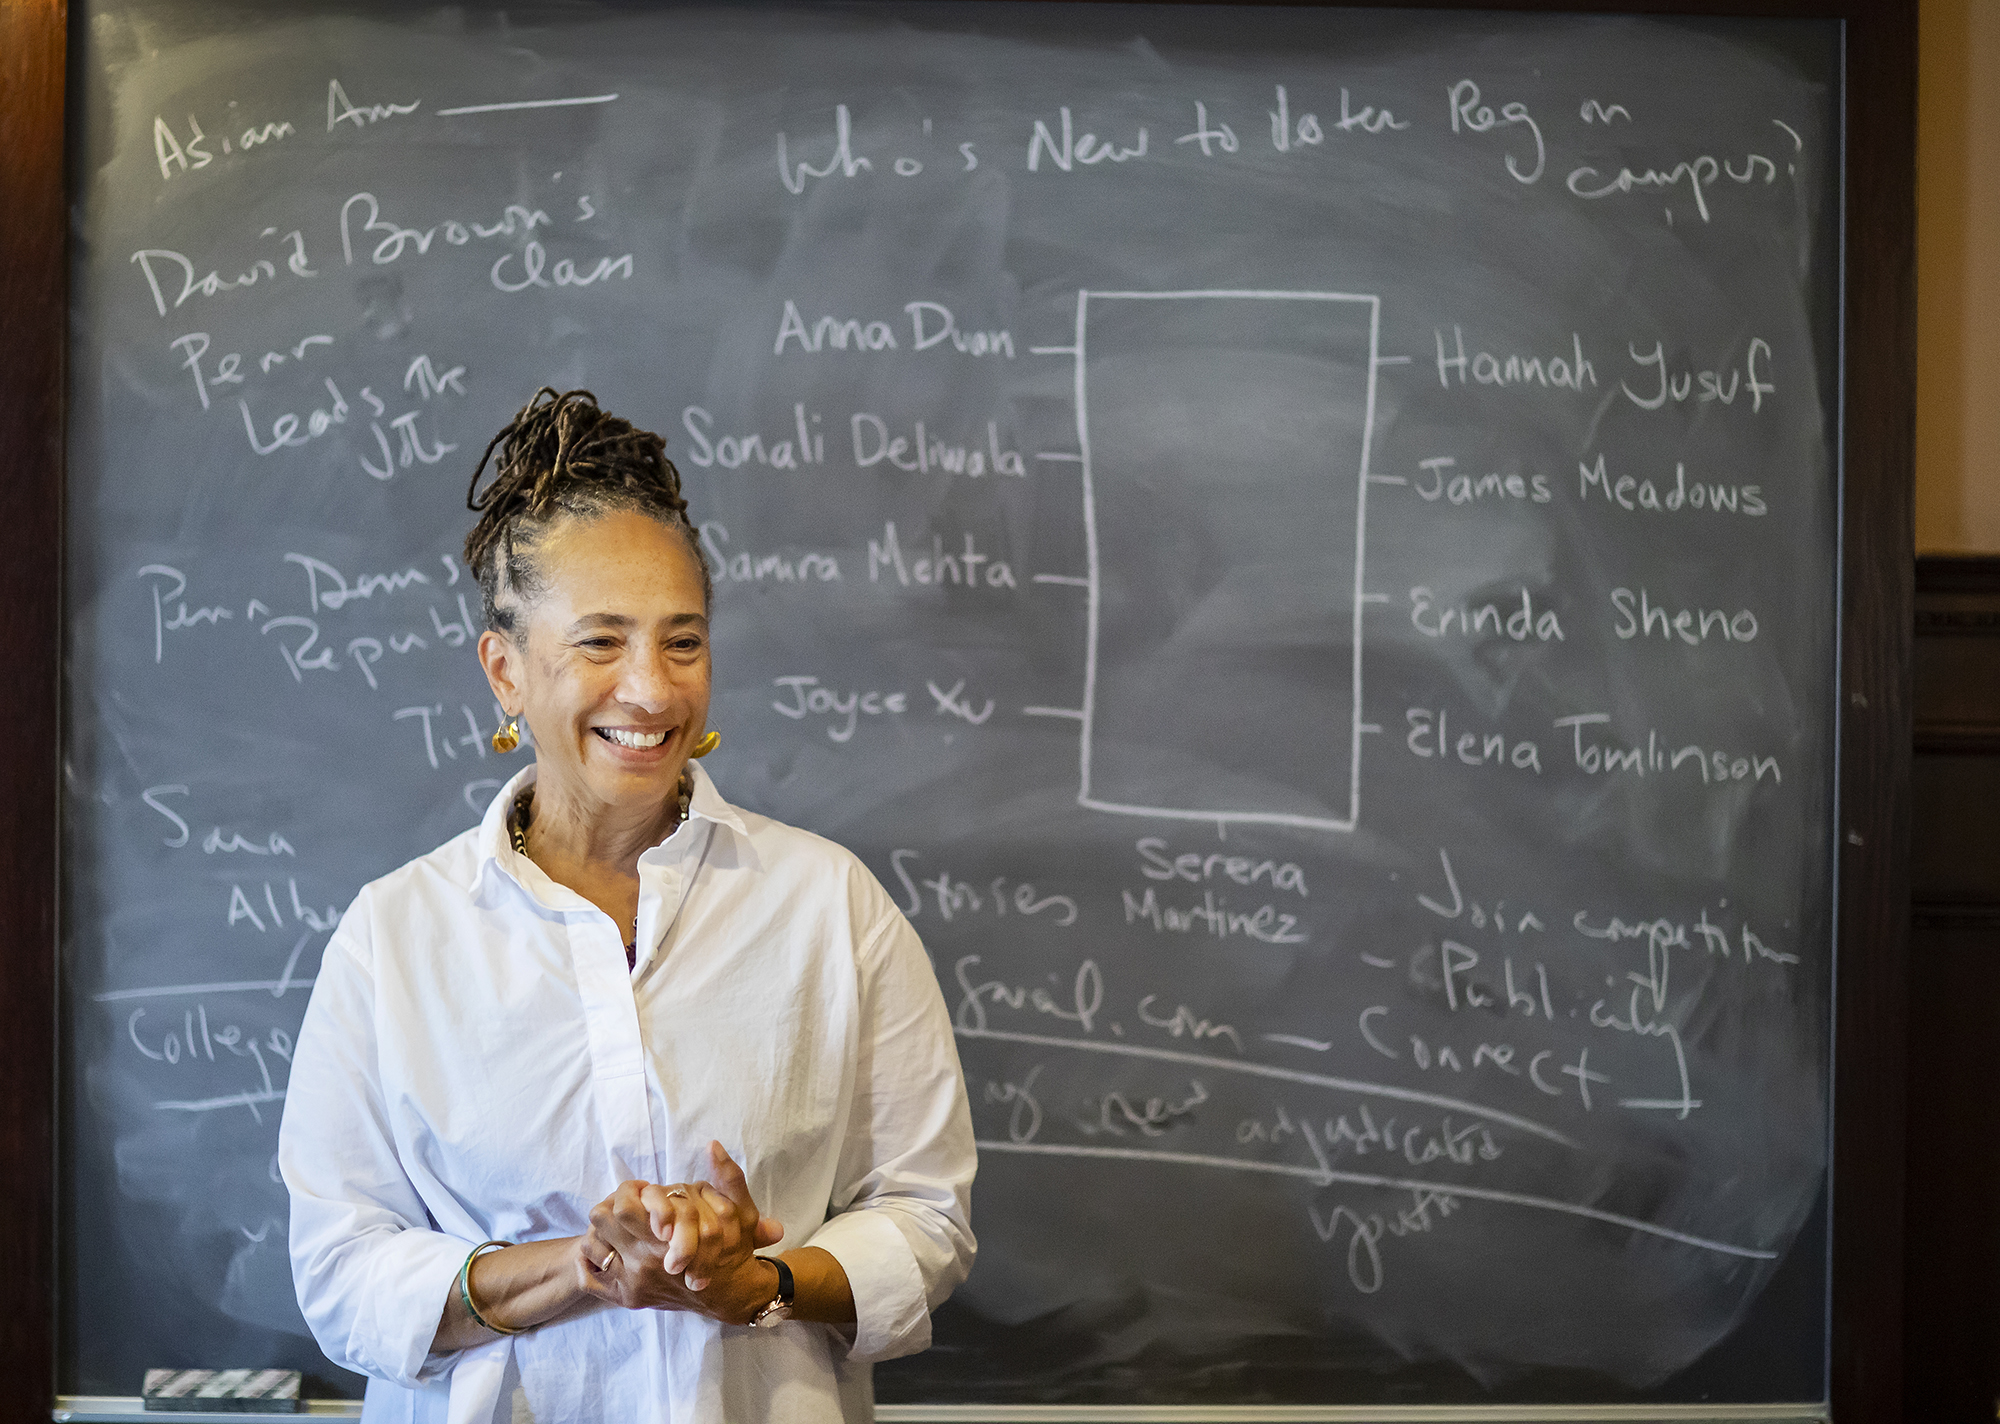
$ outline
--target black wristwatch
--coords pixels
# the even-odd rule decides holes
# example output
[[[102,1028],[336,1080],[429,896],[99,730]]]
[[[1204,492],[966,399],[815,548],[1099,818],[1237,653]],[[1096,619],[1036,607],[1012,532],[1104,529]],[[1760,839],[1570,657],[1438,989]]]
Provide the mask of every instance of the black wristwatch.
[[[779,1279],[777,1295],[748,1322],[751,1328],[775,1326],[791,1317],[795,1291],[794,1277],[787,1264],[777,1257],[763,1257],[778,1269]]]

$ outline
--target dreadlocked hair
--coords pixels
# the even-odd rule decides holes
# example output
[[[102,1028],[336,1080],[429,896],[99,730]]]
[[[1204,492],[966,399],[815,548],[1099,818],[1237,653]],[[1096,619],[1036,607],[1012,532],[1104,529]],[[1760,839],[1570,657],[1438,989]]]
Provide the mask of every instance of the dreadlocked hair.
[[[539,595],[544,586],[534,553],[559,517],[593,519],[614,511],[640,512],[681,533],[700,568],[705,610],[712,604],[712,574],[688,513],[678,470],[666,456],[663,439],[601,409],[591,391],[542,388],[489,443],[469,484],[467,504],[480,517],[465,541],[465,562],[480,585],[486,627],[512,636],[520,609]],[[490,460],[495,476],[483,490],[478,486]]]

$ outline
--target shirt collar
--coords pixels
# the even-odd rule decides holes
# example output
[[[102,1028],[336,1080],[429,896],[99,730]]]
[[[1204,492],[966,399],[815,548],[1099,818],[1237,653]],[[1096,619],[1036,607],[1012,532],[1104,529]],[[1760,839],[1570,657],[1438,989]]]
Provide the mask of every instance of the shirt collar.
[[[536,770],[532,762],[495,791],[477,829],[475,844],[477,853],[468,889],[476,900],[480,899],[489,879],[503,876],[514,854],[508,826],[512,805],[522,790],[534,783]]]
[[[729,828],[740,835],[748,836],[748,828],[737,809],[723,798],[710,777],[699,763],[690,761],[689,766],[693,780],[693,794],[690,800],[690,820],[698,816]]]
[[[523,790],[535,784],[536,767],[530,763],[496,792],[478,827],[476,843],[478,853],[468,890],[478,899],[490,876],[513,874],[514,849],[508,824],[513,803]],[[702,819],[747,836],[749,831],[738,810],[724,799],[704,769],[695,762],[688,763],[694,787],[689,806],[689,822]],[[669,842],[665,841],[645,852],[642,858],[654,856]]]

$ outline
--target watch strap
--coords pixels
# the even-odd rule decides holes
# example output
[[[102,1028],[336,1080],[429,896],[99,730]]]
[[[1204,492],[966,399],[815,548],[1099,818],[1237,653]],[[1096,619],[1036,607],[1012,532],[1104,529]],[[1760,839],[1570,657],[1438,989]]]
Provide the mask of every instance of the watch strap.
[[[773,1256],[761,1258],[776,1267],[779,1277],[777,1293],[750,1321],[751,1327],[774,1325],[789,1317],[795,1294],[795,1279],[788,1265],[780,1258]]]

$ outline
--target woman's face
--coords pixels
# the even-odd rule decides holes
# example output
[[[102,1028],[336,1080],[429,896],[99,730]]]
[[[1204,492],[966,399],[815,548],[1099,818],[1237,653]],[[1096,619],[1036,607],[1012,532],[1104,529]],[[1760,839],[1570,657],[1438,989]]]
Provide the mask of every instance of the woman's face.
[[[539,785],[596,805],[658,805],[672,793],[694,745],[704,733],[710,693],[710,646],[700,569],[681,534],[642,514],[618,510],[593,519],[563,518],[545,534],[535,554],[544,587],[511,638],[489,631],[481,638],[480,658],[501,706],[526,721],[536,747]]]

